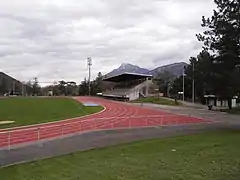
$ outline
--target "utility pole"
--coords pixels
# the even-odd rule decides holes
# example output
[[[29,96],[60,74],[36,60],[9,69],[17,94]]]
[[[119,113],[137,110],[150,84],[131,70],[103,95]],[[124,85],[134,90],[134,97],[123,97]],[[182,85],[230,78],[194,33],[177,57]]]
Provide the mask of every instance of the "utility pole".
[[[184,68],[183,71],[183,102],[185,99],[185,77]]]
[[[89,91],[89,97],[91,94],[91,69],[92,63],[92,59],[93,58],[89,57],[87,59],[89,73],[88,84],[89,82],[88,86],[89,85],[88,89]]]
[[[195,78],[194,74],[195,70],[195,64],[193,60],[193,74],[192,87],[192,103],[196,102],[195,101]]]

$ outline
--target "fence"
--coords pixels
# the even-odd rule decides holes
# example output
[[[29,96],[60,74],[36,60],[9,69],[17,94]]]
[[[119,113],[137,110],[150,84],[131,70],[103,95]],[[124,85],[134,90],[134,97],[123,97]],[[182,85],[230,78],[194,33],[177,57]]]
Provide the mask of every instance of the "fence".
[[[0,131],[0,148],[2,148],[10,150],[13,146],[25,143],[42,142],[40,141],[56,138],[60,138],[69,135],[79,133],[95,131],[101,130],[122,129],[144,127],[148,127],[169,125],[190,124],[204,122],[203,120],[191,117],[182,116],[178,115],[152,115],[150,116],[140,116],[120,117],[98,118],[72,122],[60,122],[56,125],[41,125],[34,127],[25,128],[21,129],[5,131],[4,130]]]

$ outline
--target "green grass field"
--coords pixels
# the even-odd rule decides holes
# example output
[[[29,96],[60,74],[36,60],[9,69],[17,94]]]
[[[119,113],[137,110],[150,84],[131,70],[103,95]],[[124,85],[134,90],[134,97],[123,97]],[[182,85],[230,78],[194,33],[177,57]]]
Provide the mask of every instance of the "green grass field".
[[[54,121],[61,120],[69,118],[81,116],[101,111],[104,107],[85,107],[80,103],[73,99],[67,98],[37,98],[33,97],[25,98],[17,97],[15,98],[4,98],[0,99],[0,121],[7,121],[5,120],[15,121],[15,123],[7,125],[0,125],[0,128],[13,127],[18,126],[35,124],[40,123],[44,123]]]
[[[163,105],[176,106],[181,105],[181,103],[177,102],[177,103],[176,105],[174,100],[166,99],[168,98],[156,97],[147,97],[145,98],[141,98],[137,100],[131,102],[136,103],[150,103]]]
[[[223,112],[226,112],[230,114],[239,114],[240,116],[240,107],[236,107],[238,108],[234,108],[230,110],[228,109],[223,109],[219,111]]]
[[[162,179],[165,180],[239,180],[240,174],[240,131],[226,131],[224,132],[215,132],[197,135],[185,136],[173,138],[160,139],[138,142],[130,144],[121,145],[72,154],[60,157],[38,161],[31,163],[13,166],[0,169],[0,177],[4,180],[50,180],[75,180],[79,179],[90,180],[158,180]]]

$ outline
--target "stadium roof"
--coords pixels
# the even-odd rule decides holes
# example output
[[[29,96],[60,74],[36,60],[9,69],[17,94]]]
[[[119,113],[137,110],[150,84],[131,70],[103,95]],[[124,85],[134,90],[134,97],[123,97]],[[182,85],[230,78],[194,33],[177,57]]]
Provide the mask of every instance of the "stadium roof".
[[[20,81],[10,76],[3,72],[0,72],[0,77],[4,77],[9,79],[9,80],[21,83]]]
[[[118,82],[130,80],[140,79],[149,77],[153,77],[152,75],[146,74],[132,73],[127,72],[123,73],[116,75],[108,77],[104,77],[103,81],[104,80],[105,81]]]

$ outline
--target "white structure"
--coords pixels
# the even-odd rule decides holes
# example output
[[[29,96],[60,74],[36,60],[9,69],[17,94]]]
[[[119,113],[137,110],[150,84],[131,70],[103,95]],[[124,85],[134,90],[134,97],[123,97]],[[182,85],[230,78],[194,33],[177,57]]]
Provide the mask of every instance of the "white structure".
[[[53,96],[53,91],[48,91],[47,95],[49,96]]]
[[[152,84],[152,75],[143,74],[131,73],[122,73],[122,74],[103,79],[105,80],[104,81],[116,82],[116,86],[113,89],[109,91],[103,92],[103,96],[108,98],[112,98],[122,100],[128,100],[130,101],[138,99],[141,97],[147,97],[149,93],[149,88]]]

